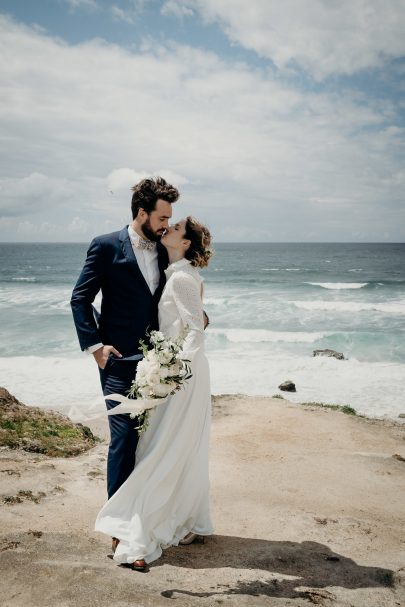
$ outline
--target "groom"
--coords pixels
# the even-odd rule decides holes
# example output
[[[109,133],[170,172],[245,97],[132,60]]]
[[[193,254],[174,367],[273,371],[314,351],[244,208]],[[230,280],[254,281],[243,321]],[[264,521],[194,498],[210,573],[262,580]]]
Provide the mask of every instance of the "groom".
[[[132,188],[133,193],[131,206],[133,222],[120,231],[94,238],[89,247],[85,264],[72,293],[71,304],[75,324],[81,348],[93,355],[98,366],[104,395],[115,393],[126,395],[135,376],[137,363],[142,357],[138,349],[140,338],[145,339],[145,332],[158,328],[158,304],[165,282],[164,270],[168,263],[166,251],[159,241],[167,226],[172,213],[171,205],[180,197],[178,190],[159,177],[154,179],[144,179]],[[111,438],[109,446],[107,465],[107,490],[109,499],[125,481],[134,468],[138,434],[135,428],[139,421],[123,414],[108,416]],[[97,313],[92,305],[97,293],[102,290],[101,314]],[[107,400],[107,409],[117,406],[117,402]]]

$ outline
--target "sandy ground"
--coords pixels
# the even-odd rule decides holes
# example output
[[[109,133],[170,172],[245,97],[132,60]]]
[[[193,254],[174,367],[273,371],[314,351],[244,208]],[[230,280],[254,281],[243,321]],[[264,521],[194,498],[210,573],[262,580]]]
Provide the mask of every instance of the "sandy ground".
[[[283,400],[225,395],[216,401],[211,446],[211,490],[215,533],[203,543],[170,549],[144,573],[135,572],[110,560],[110,539],[93,531],[94,518],[106,498],[105,479],[107,440],[83,455],[65,460],[4,449],[0,451],[1,506],[0,567],[0,604],[9,607],[136,606],[205,606],[230,605],[259,607],[265,605],[302,607],[315,604],[336,607],[380,607],[405,606],[405,425],[348,416],[336,411],[304,408]],[[107,439],[107,421],[101,420],[91,428]],[[19,491],[33,492],[20,495],[21,503],[4,503],[5,496],[17,496]]]

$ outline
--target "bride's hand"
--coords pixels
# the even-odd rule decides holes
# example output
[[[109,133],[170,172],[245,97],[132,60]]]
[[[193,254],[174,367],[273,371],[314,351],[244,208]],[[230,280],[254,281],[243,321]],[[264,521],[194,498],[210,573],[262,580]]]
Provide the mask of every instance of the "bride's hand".
[[[122,357],[121,353],[115,348],[111,345],[104,345],[94,352],[93,351],[93,355],[99,367],[103,370],[107,363],[110,353],[114,354],[120,358]]]

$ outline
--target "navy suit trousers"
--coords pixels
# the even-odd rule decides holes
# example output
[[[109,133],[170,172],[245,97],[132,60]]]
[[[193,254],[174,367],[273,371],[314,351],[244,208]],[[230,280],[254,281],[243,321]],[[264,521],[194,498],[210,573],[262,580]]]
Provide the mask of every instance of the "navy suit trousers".
[[[138,440],[138,431],[135,429],[139,422],[139,417],[132,419],[128,414],[108,415],[110,430],[110,440],[107,463],[107,486],[108,498],[110,498],[126,480],[135,467],[135,456]],[[124,361],[110,356],[104,369],[99,369],[102,389],[105,396],[114,393],[126,395],[135,376],[137,361]],[[117,401],[106,400],[107,410],[119,405]]]

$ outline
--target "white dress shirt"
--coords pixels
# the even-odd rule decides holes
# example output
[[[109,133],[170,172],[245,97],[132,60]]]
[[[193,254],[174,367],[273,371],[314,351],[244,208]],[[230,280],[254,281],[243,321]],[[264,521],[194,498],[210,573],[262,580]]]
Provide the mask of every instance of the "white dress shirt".
[[[155,245],[152,250],[148,249],[141,249],[136,246],[141,238],[129,224],[128,228],[128,232],[136,259],[136,260],[144,278],[152,294],[156,291],[160,280],[160,274],[158,264],[158,255],[156,243],[152,243]],[[86,352],[90,353],[94,352],[103,346],[102,342],[93,345],[86,349]]]
[[[128,227],[128,231],[138,265],[147,283],[152,294],[155,292],[158,286],[160,278],[158,263],[158,255],[156,243],[151,243],[154,245],[153,250],[137,248],[137,243],[142,239],[134,230],[130,224]]]

